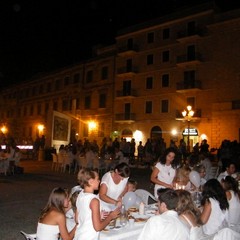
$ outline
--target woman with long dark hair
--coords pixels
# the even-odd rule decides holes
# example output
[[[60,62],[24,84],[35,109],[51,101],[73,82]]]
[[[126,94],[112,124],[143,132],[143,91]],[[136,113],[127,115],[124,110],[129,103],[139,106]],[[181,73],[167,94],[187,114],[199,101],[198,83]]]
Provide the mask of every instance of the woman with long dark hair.
[[[203,185],[202,199],[201,203],[203,207],[203,210],[200,217],[201,221],[203,225],[203,232],[207,235],[211,235],[216,233],[223,228],[228,226],[228,214],[229,204],[224,190],[220,183],[217,179],[210,179]]]
[[[173,189],[173,181],[176,175],[176,169],[178,165],[178,164],[175,158],[176,157],[176,153],[174,148],[167,148],[164,153],[162,157],[160,157],[160,161],[156,164],[154,168],[150,178],[153,183],[155,184],[154,190],[154,194],[157,199],[158,197],[157,190],[163,188],[169,188]]]

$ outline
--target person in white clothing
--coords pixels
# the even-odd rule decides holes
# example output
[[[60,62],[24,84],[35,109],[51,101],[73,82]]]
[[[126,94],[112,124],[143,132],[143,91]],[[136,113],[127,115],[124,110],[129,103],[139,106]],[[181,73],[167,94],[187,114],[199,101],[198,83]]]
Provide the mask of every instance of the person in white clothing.
[[[116,208],[116,206],[120,207],[122,203],[122,198],[127,191],[127,185],[128,179],[130,175],[130,170],[129,166],[125,163],[120,163],[115,167],[113,171],[108,171],[110,172],[105,173],[101,180],[100,188],[99,193],[99,197],[101,201],[101,209],[103,210],[110,211]]]
[[[223,187],[226,192],[226,194],[229,204],[229,224],[232,225],[236,225],[240,223],[240,192],[238,187],[238,183],[234,178],[230,176],[226,176],[221,182]]]
[[[49,239],[54,240],[58,240],[60,235],[61,239],[68,240],[72,240],[76,229],[76,224],[70,232],[68,232],[66,224],[65,208],[67,208],[69,203],[68,193],[65,189],[61,188],[54,188],[51,193],[49,197],[48,203],[42,211],[40,216],[37,228],[37,233],[36,235],[38,240],[45,240]]]
[[[235,173],[236,169],[235,163],[231,162],[228,162],[226,168],[226,170],[224,172],[220,173],[218,177],[218,181],[221,182],[221,180],[227,176],[231,176],[237,180],[239,180],[239,176]]]
[[[98,190],[100,180],[97,172],[87,169],[81,169],[78,174],[78,181],[80,186],[84,189],[79,193],[76,204],[77,209],[76,214],[78,225],[75,233],[74,240],[84,240],[82,239],[91,240],[97,240],[99,236],[99,231],[103,230],[110,222],[112,220],[116,218],[120,214],[120,209],[118,208],[111,212],[103,219],[102,219],[100,211],[100,203],[98,197],[94,193],[95,190]]]
[[[176,171],[177,165],[178,167],[177,161],[175,158],[176,154],[174,148],[169,148],[165,150],[165,151],[159,162],[157,163],[153,169],[150,179],[155,185],[154,188],[154,194],[157,199],[158,197],[158,192],[157,194],[158,189],[165,188],[173,188],[174,186],[173,181],[176,175]]]
[[[165,240],[189,240],[189,229],[181,222],[175,209],[178,203],[178,196],[176,192],[171,189],[167,188],[165,189],[161,189],[159,194],[158,203],[158,207],[160,215],[157,215],[150,218],[144,226],[137,240],[160,240],[158,239]]]
[[[201,222],[202,222],[203,226],[202,226],[204,234],[209,235],[213,235],[217,233],[217,232],[225,227],[228,227],[228,214],[229,204],[227,200],[225,192],[223,188],[217,179],[210,179],[203,185],[202,199],[201,203],[203,208],[200,218]]]

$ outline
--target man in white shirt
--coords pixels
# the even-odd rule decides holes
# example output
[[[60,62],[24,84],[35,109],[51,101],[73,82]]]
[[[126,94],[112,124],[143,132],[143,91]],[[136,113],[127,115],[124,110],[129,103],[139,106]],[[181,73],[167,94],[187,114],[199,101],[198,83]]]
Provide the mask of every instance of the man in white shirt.
[[[235,173],[236,169],[235,163],[231,162],[228,162],[226,168],[225,172],[220,173],[217,179],[218,179],[219,182],[227,176],[231,176],[232,177],[238,181],[239,180],[239,176]]]
[[[181,222],[175,209],[177,205],[178,201],[178,197],[174,190],[170,189],[160,189],[159,196],[158,207],[160,215],[153,216],[148,220],[138,238],[138,240],[160,240],[158,239],[165,240],[189,240],[189,229]]]

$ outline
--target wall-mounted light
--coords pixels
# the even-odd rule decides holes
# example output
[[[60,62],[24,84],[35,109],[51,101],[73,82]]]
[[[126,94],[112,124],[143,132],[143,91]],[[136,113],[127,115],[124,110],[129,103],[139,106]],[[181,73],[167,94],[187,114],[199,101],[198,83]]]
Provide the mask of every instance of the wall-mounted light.
[[[97,125],[95,121],[92,121],[88,122],[88,125],[89,131],[92,131],[96,129]]]
[[[44,125],[40,124],[39,124],[37,128],[38,128],[39,134],[42,134],[44,129]]]
[[[6,126],[2,126],[1,131],[4,135],[5,134],[7,133],[7,130]]]

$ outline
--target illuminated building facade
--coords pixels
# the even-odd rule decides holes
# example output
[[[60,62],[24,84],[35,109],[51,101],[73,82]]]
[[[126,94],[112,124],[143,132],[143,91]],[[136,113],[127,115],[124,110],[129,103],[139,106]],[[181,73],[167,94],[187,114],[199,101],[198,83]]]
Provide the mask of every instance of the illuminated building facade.
[[[161,18],[124,29],[116,35],[116,44],[108,47],[96,49],[94,57],[88,60],[33,79],[6,89],[1,93],[1,104],[0,108],[1,124],[6,125],[13,136],[35,139],[39,123],[44,126],[43,132],[46,136],[46,142],[51,145],[53,130],[53,111],[60,112],[71,118],[71,139],[75,138],[101,141],[102,137],[133,137],[138,141],[146,142],[147,138],[163,138],[169,146],[170,140],[177,141],[184,137],[186,142],[190,132],[190,147],[206,138],[211,147],[219,147],[222,140],[227,139],[240,141],[240,45],[240,9],[229,12],[220,12],[208,5],[204,5],[180,11]],[[195,114],[191,119],[191,128],[187,129],[187,123],[181,113],[190,104]]]

